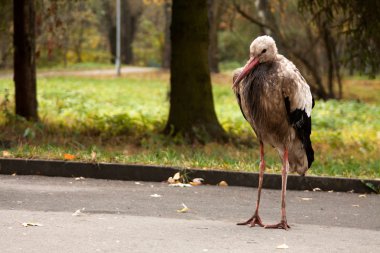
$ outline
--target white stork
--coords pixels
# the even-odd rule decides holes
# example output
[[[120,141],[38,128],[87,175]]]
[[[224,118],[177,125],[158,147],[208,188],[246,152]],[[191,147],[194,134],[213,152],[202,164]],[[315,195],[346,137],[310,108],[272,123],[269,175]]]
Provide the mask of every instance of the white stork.
[[[264,153],[264,144],[273,146],[278,152],[282,159],[281,223],[273,225],[266,225],[265,228],[281,228],[286,230],[291,227],[287,224],[285,205],[287,174],[289,170],[304,175],[314,160],[314,152],[310,141],[311,127],[311,111],[314,105],[314,101],[309,86],[294,64],[283,56],[277,53],[277,48],[274,40],[269,36],[260,36],[255,39],[250,46],[250,58],[244,67],[236,70],[233,79],[233,89],[243,115],[252,127],[260,143],[260,167],[258,191],[258,195],[255,212],[251,218],[245,222],[237,224],[241,225],[264,226],[258,213],[265,166]]]

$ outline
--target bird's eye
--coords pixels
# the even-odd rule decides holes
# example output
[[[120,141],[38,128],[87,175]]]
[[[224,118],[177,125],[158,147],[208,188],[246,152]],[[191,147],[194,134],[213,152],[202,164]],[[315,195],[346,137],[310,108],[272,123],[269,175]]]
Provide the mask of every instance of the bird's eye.
[[[263,48],[262,53],[264,53],[268,50],[266,49],[264,49]]]

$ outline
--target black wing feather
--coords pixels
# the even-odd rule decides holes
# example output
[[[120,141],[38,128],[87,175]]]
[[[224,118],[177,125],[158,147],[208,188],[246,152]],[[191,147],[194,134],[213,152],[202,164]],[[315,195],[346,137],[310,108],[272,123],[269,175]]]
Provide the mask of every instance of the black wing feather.
[[[306,152],[308,163],[308,165],[309,169],[311,165],[314,160],[314,150],[313,150],[310,137],[311,133],[311,117],[309,117],[305,111],[300,109],[297,109],[291,112],[290,109],[290,102],[289,97],[285,97],[285,104],[289,121],[296,131],[297,135],[301,140],[304,146]],[[314,107],[314,98],[312,101],[313,103],[312,107]]]

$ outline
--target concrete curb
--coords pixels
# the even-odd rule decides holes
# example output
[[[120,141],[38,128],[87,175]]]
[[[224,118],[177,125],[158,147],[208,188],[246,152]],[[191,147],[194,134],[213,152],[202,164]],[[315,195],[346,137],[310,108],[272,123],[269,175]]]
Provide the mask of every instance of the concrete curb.
[[[183,171],[191,178],[195,178],[199,177],[205,179],[205,183],[214,185],[224,180],[231,186],[257,187],[258,183],[258,173],[238,172],[215,170],[189,169],[166,166],[133,165],[125,164],[99,163],[90,163],[69,161],[14,159],[0,158],[0,174],[35,175],[69,177],[83,177],[101,179],[160,182],[165,181],[179,171]],[[303,177],[296,175],[288,175],[287,189],[294,190],[312,190],[315,188],[319,188],[324,191],[330,190],[343,192],[352,191],[359,193],[369,193],[374,191],[365,184],[370,183],[380,190],[380,180],[366,180],[332,177],[325,177],[309,176]],[[270,189],[281,189],[281,175],[275,174],[265,174],[262,187]]]

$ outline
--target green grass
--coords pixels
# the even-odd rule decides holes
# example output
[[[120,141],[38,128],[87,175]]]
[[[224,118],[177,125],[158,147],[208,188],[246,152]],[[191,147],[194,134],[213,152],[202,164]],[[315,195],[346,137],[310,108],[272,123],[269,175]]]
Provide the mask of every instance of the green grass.
[[[74,154],[77,160],[90,161],[94,159],[91,154],[96,152],[96,162],[107,162],[172,165],[174,166],[221,169],[239,171],[257,171],[259,154],[256,140],[251,129],[242,116],[230,88],[230,77],[226,75],[215,75],[213,89],[216,109],[219,120],[233,141],[224,144],[214,143],[188,145],[180,138],[170,139],[160,134],[166,122],[169,108],[168,97],[169,78],[167,73],[132,74],[123,78],[105,77],[59,77],[39,78],[38,83],[38,92],[40,123],[29,123],[13,115],[13,101],[4,104],[5,90],[8,89],[9,97],[13,98],[13,84],[11,79],[0,79],[0,103],[2,103],[0,117],[0,140],[12,140],[12,146],[6,156],[29,158],[63,159],[64,154]],[[313,128],[312,139],[316,155],[316,160],[308,174],[368,178],[380,178],[380,102],[375,99],[380,82],[355,80],[355,88],[370,98],[367,103],[352,100],[317,102],[313,112]],[[281,170],[278,156],[272,148],[267,147],[267,172],[277,173]],[[362,91],[359,87],[364,82],[376,82],[370,86],[376,88]]]

